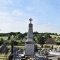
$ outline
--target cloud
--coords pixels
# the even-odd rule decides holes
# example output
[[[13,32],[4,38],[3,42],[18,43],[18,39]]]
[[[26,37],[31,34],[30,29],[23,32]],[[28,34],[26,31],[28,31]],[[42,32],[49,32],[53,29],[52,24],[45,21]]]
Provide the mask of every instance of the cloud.
[[[28,6],[24,8],[26,9],[26,10],[30,12],[35,10],[35,8],[31,6]]]
[[[12,4],[12,0],[0,0],[0,3],[7,4]]]
[[[2,12],[2,11],[0,11],[0,29],[2,30],[0,32],[4,33],[3,32],[16,32],[18,31],[23,33],[23,32],[27,32],[28,31],[28,24],[29,24],[29,20],[28,20],[31,17],[33,18],[32,24],[33,23],[33,29],[34,31],[38,31],[38,32],[55,32],[55,33],[60,33],[60,27],[57,26],[54,26],[54,25],[48,23],[48,24],[45,24],[43,23],[44,24],[40,23],[40,21],[37,19],[37,17],[34,17],[34,16],[28,16],[29,15],[22,11],[19,11],[19,10],[13,10],[12,12]],[[26,15],[26,16],[25,16]],[[28,17],[27,16],[28,16]]]
[[[6,21],[7,22],[12,21],[11,18],[12,20],[11,14],[7,12],[0,11],[0,23],[2,23]]]
[[[34,27],[35,25],[34,30],[35,31],[37,31],[41,33],[44,32],[42,33],[47,32],[56,33],[60,33],[60,26],[55,26],[51,24],[38,24],[36,25],[35,23]]]
[[[24,32],[28,31],[28,26],[29,20],[27,19],[31,18],[34,20],[32,22],[34,26],[33,25],[34,30],[33,28],[34,31],[43,32],[55,32],[60,33],[60,22],[59,24],[60,20],[60,9],[59,6],[60,6],[59,2],[60,4],[59,0],[58,1],[56,0],[51,1],[53,0],[32,0],[34,1],[30,0],[25,0],[27,1],[23,0],[0,0],[0,25],[1,31],[0,32],[4,32],[17,31]]]
[[[22,11],[14,10],[12,12],[8,12],[0,11],[0,27],[1,31],[0,32],[3,32],[1,33],[6,32],[10,32],[15,31],[13,32],[18,31],[23,32],[27,31],[28,27],[28,23],[29,19],[28,21],[29,18],[28,17],[24,17],[26,16],[24,15],[29,16]]]

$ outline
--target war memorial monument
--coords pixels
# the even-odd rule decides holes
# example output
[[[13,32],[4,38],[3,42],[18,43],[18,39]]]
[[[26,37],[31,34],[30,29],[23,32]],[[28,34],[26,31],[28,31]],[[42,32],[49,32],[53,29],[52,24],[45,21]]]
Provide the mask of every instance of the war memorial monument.
[[[28,32],[27,39],[25,43],[25,55],[29,55],[34,56],[34,47],[33,34],[33,24],[31,23],[32,19],[30,17],[29,21],[30,20],[29,28]]]

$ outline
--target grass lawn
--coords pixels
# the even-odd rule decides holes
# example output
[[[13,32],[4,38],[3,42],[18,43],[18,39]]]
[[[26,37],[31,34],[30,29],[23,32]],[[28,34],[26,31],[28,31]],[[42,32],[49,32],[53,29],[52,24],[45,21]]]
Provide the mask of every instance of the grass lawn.
[[[53,45],[53,47],[56,48],[60,48],[60,45]],[[53,44],[43,44],[51,47],[52,45]]]
[[[24,47],[26,46],[16,46],[14,47],[19,47],[19,50],[21,48],[22,49],[26,48]],[[12,46],[8,46],[9,50],[11,47]]]
[[[56,37],[56,38],[60,37],[60,36],[53,35],[49,35],[53,38]]]
[[[8,54],[0,54],[0,60],[8,60]]]
[[[0,39],[3,38],[4,40],[8,38],[7,36],[1,36]]]

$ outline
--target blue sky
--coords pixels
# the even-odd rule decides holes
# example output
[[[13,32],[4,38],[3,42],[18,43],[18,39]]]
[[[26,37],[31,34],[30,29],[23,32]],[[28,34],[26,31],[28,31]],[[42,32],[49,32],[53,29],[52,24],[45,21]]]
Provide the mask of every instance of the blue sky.
[[[33,31],[44,32],[52,32],[59,33],[60,35],[60,0],[0,0],[0,30],[1,28],[0,32],[2,33],[6,32],[4,33],[9,32],[18,32],[18,31],[23,33],[28,31],[29,18],[32,18],[33,19],[32,23],[34,24],[33,29]]]

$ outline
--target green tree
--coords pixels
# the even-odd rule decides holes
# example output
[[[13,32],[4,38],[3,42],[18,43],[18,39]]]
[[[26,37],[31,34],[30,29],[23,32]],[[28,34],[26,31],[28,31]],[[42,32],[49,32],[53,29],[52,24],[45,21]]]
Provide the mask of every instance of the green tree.
[[[24,38],[24,34],[19,33],[21,34],[16,33],[15,38],[15,39],[20,40],[22,38],[23,39]]]
[[[3,38],[0,38],[0,45],[3,44]]]
[[[37,41],[39,45],[40,43],[43,48],[43,44],[45,43],[44,37],[40,35],[37,37]]]
[[[8,37],[8,40],[10,40],[10,34]]]
[[[26,32],[23,34],[25,38],[26,35],[27,37],[27,32]]]
[[[20,45],[22,45],[22,39],[20,39]]]
[[[60,37],[57,37],[57,42],[60,42]]]
[[[51,37],[50,34],[46,33],[45,32],[44,36],[45,41],[48,40],[46,39]]]
[[[14,41],[14,45],[18,45],[18,42],[16,41]]]

